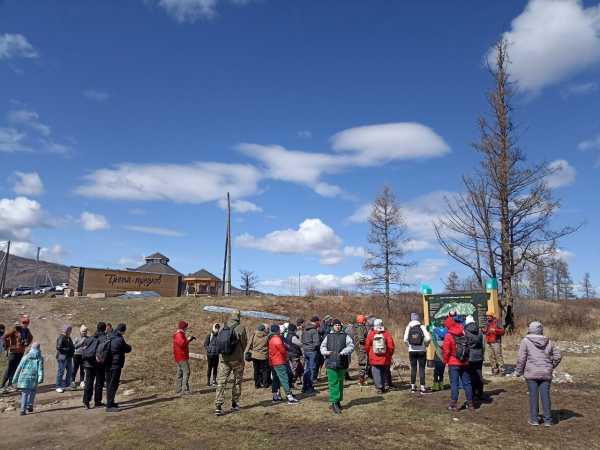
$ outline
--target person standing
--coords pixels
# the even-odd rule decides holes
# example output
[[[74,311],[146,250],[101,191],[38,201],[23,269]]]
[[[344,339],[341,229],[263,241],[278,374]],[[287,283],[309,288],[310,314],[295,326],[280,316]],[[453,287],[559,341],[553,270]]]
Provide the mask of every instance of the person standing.
[[[247,336],[245,328],[240,324],[240,310],[234,310],[231,314],[230,318],[217,336],[217,344],[219,352],[219,367],[217,379],[217,386],[215,400],[215,415],[220,416],[224,414],[223,409],[223,405],[225,401],[225,393],[226,385],[230,377],[233,376],[232,397],[232,412],[240,412],[240,403],[242,388],[243,375],[245,367],[244,355],[244,351],[247,346]]]
[[[465,321],[464,331],[469,349],[469,363],[468,367],[472,386],[474,400],[480,401],[484,399],[484,383],[482,370],[483,366],[485,346],[484,341],[484,337],[473,317],[469,315]]]
[[[289,324],[287,337],[285,339],[285,343],[288,350],[289,365],[291,370],[291,387],[294,387],[295,384],[299,379],[301,383],[304,370],[302,362],[302,344],[300,339],[297,334],[297,329],[295,324]]]
[[[446,366],[443,360],[441,347],[444,339],[447,333],[447,329],[443,326],[438,326],[433,329],[433,339],[435,339],[434,369],[433,372],[433,381],[432,390],[439,391],[444,389],[444,375]]]
[[[420,323],[419,313],[411,313],[411,319],[404,331],[404,342],[408,347],[411,370],[411,393],[417,393],[416,382],[417,368],[419,373],[420,394],[427,393],[425,373],[426,355],[426,350],[431,340],[431,337],[425,326]]]
[[[303,378],[302,392],[309,395],[315,393],[314,384],[316,377],[319,357],[320,339],[317,326],[318,321],[318,317],[314,316],[304,327],[302,335],[302,346],[305,362]]]
[[[90,403],[93,395],[94,399],[94,407],[106,406],[102,401],[103,391],[106,375],[106,365],[98,362],[96,358],[96,351],[101,343],[108,339],[106,335],[106,324],[98,321],[95,334],[91,338],[83,352],[83,359],[82,363],[85,371],[85,377],[83,399],[84,408],[91,409]]]
[[[539,403],[541,398],[544,425],[550,428],[552,424],[550,389],[554,370],[561,363],[561,355],[558,349],[550,339],[543,335],[543,325],[538,321],[529,323],[528,333],[520,344],[515,372],[515,376],[524,376],[527,383],[529,395],[530,417],[528,423],[533,426],[538,426],[540,422],[539,417]]]
[[[449,411],[459,411],[457,404],[459,395],[459,390],[461,383],[464,390],[467,402],[466,405],[468,409],[474,409],[473,394],[468,367],[468,348],[462,324],[457,321],[458,316],[449,315],[444,324],[448,331],[446,335],[442,346],[443,360],[445,364],[449,367],[449,371],[451,386],[451,400],[448,407]]]
[[[176,374],[176,394],[182,394],[186,395],[192,393],[189,383],[190,374],[189,355],[189,343],[196,339],[194,336],[186,337],[186,331],[188,327],[188,323],[181,319],[178,324],[178,328],[172,336],[172,342],[174,359],[177,367]]]
[[[250,352],[253,365],[253,376],[256,389],[265,388],[270,386],[268,374],[269,369],[268,356],[268,337],[264,324],[259,324],[251,339],[246,352]]]
[[[219,354],[217,346],[217,339],[220,329],[220,323],[214,323],[210,333],[205,337],[204,345],[207,355],[207,386],[212,386],[217,384],[216,380],[219,363]]]
[[[23,356],[26,349],[33,341],[33,336],[29,329],[30,321],[28,315],[22,315],[19,321],[15,323],[14,328],[6,333],[3,338],[4,340],[4,347],[8,353],[7,366],[3,375],[1,387],[1,392],[6,392],[5,386],[12,387],[12,379],[17,368]]]
[[[21,408],[20,415],[23,416],[29,412],[33,412],[33,406],[38,384],[42,383],[44,378],[44,363],[39,344],[35,341],[32,345],[30,350],[21,360],[14,374],[12,382],[17,388],[21,390]]]
[[[1,323],[0,324],[0,355],[4,353],[5,351],[4,341],[4,337],[6,330],[5,325]]]
[[[82,355],[83,351],[91,339],[88,335],[88,328],[84,323],[80,327],[80,336],[75,337],[73,340],[74,347],[75,349],[73,359],[73,368],[71,382],[72,387],[76,388],[76,381],[77,373],[79,370],[80,377],[80,381],[79,385],[82,389],[85,386],[84,379],[85,372],[82,364],[83,360],[83,356]]]
[[[338,319],[332,320],[332,329],[320,345],[320,352],[325,359],[325,365],[327,374],[330,408],[335,414],[341,414],[342,407],[344,383],[345,375],[349,365],[349,357],[352,353],[354,349],[354,344],[352,338],[342,331],[342,322]]]
[[[381,319],[375,319],[373,328],[369,333],[366,340],[365,348],[367,352],[369,365],[371,367],[374,382],[378,395],[387,392],[390,382],[388,375],[390,369],[395,348],[395,343],[389,331],[385,328]]]
[[[120,383],[121,373],[125,363],[125,354],[132,352],[132,347],[126,343],[124,336],[126,329],[126,324],[120,322],[110,337],[110,356],[106,368],[107,399],[106,406],[106,412],[119,412],[119,404],[115,402],[115,397]]]
[[[493,315],[489,314],[486,316],[487,324],[483,330],[489,352],[490,362],[492,373],[492,375],[504,375],[504,363],[502,351],[502,337],[505,333],[505,330],[498,323],[497,319]]]
[[[62,332],[57,339],[56,344],[57,373],[56,378],[56,392],[62,393],[71,386],[73,365],[73,357],[75,350],[74,344],[71,338],[72,327],[69,325],[65,325]]]
[[[353,329],[354,339],[354,350],[357,355],[357,361],[359,369],[359,376],[358,381],[359,385],[365,385],[366,380],[368,361],[368,355],[365,349],[366,340],[368,335],[368,331],[366,323],[366,319],[364,315],[357,315]]]
[[[288,373],[289,369],[288,350],[282,337],[279,325],[273,324],[270,329],[271,332],[268,338],[268,343],[269,365],[271,367],[272,387],[273,402],[279,402],[283,400],[280,394],[280,388],[283,388],[288,404],[293,404],[298,403],[292,392],[292,386],[290,382],[290,378]]]

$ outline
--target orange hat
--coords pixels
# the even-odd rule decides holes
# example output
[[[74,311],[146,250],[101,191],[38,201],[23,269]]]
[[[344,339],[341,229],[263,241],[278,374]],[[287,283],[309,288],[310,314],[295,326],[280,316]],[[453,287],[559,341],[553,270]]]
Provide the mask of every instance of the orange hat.
[[[366,319],[364,315],[357,315],[356,318],[356,322],[359,324],[364,324],[366,323]]]

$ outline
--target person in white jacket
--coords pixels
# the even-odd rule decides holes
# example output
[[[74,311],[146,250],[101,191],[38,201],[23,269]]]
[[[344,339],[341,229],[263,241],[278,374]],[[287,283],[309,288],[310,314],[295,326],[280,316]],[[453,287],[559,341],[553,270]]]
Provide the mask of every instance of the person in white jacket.
[[[428,392],[426,387],[425,376],[426,353],[426,349],[432,339],[425,326],[421,324],[418,313],[411,313],[411,320],[407,326],[404,333],[404,341],[408,346],[411,371],[411,392],[417,393],[416,383],[417,365],[419,370],[420,393],[424,394]]]

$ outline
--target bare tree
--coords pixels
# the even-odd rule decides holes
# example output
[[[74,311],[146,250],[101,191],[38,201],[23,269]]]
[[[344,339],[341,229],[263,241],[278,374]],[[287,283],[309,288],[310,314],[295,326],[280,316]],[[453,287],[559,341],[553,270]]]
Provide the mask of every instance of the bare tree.
[[[258,282],[258,278],[255,272],[247,270],[240,270],[241,288],[245,293],[246,296],[249,296],[251,290],[255,289]]]
[[[446,289],[451,293],[459,291],[459,286],[460,280],[456,272],[452,271],[448,275],[446,282],[445,281]]]
[[[586,272],[581,283],[581,290],[585,299],[590,299],[595,297],[596,295],[595,290],[591,281],[590,273]]]
[[[404,269],[412,265],[404,261],[404,253],[403,249],[408,239],[404,236],[406,227],[393,192],[390,187],[386,185],[373,204],[371,214],[369,218],[368,253],[363,265],[365,276],[362,281],[370,290],[384,293],[388,314],[390,313],[390,294],[395,287],[408,286],[403,281]]]
[[[489,68],[494,84],[487,97],[490,110],[489,119],[483,116],[479,117],[480,141],[473,146],[482,157],[481,166],[476,177],[463,179],[466,191],[458,200],[449,202],[447,214],[436,226],[438,239],[450,256],[473,270],[476,276],[482,273],[492,276],[498,272],[501,282],[501,298],[505,316],[505,326],[510,332],[514,327],[514,299],[513,284],[517,275],[526,269],[527,263],[543,260],[545,256],[554,254],[558,239],[575,231],[578,227],[565,227],[556,231],[550,230],[550,222],[560,203],[554,200],[545,180],[553,171],[545,164],[525,165],[525,155],[519,147],[516,130],[513,120],[513,88],[508,71],[508,43],[502,39],[495,46],[495,64]]]

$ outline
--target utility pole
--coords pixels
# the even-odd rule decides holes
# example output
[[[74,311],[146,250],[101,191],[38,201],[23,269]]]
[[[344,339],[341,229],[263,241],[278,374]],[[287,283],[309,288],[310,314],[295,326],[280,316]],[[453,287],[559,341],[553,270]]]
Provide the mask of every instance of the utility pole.
[[[298,297],[302,296],[301,295],[301,274],[299,271],[298,278]]]
[[[3,295],[6,281],[7,269],[9,260],[11,241],[9,240],[7,244],[7,248],[3,259],[3,265],[0,274],[0,299]]]
[[[225,250],[223,271],[222,286],[222,296],[231,296],[231,212],[230,195],[231,194],[227,193],[227,224],[226,231]]]
[[[39,264],[41,247],[38,246],[37,248],[36,263],[34,271],[33,279],[32,284],[32,294],[34,293],[37,286],[37,282],[39,270]]]

